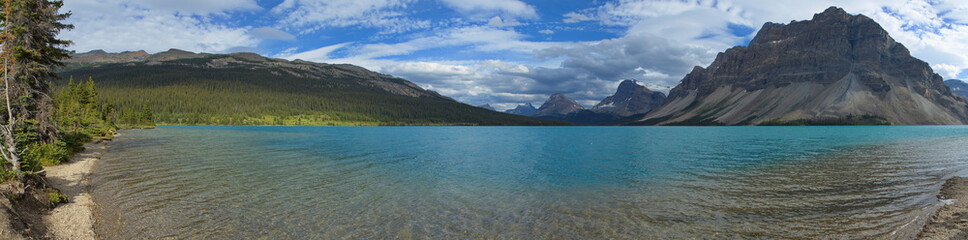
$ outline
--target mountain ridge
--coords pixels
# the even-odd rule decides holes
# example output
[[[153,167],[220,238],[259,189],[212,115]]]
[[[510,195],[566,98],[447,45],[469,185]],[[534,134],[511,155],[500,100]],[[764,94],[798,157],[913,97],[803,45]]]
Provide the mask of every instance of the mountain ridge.
[[[621,118],[646,113],[660,106],[664,102],[666,95],[661,92],[651,90],[644,86],[638,84],[636,80],[623,80],[614,94],[605,98],[590,109],[597,113],[617,115],[616,116]]]
[[[893,40],[881,26],[865,15],[851,15],[838,7],[831,7],[808,20],[792,22],[788,24],[766,23],[747,46],[737,46],[720,53],[708,67],[695,67],[670,93],[664,104],[641,119],[637,124],[656,125],[754,125],[768,121],[784,121],[801,119],[840,118],[851,116],[874,115],[885,118],[895,124],[962,124],[968,121],[968,104],[961,97],[956,97],[926,63],[911,56],[907,48]]]
[[[558,125],[563,123],[535,119],[501,113],[471,106],[422,88],[404,79],[371,71],[355,65],[317,63],[299,60],[274,59],[251,53],[232,53],[226,54],[194,53],[177,49],[151,54],[141,51],[114,53],[95,51],[74,54],[58,72],[61,76],[83,79],[92,78],[97,83],[103,100],[117,104],[123,112],[149,105],[156,114],[159,124],[190,125]],[[59,80],[54,86],[62,86],[67,80]]]

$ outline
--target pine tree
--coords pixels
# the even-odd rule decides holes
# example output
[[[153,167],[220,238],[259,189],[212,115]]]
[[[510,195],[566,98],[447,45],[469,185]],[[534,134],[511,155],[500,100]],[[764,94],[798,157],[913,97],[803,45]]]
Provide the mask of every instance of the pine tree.
[[[71,15],[58,12],[64,2],[56,0],[2,0],[3,7],[0,11],[0,43],[2,50],[0,56],[3,66],[3,94],[4,106],[3,113],[0,117],[0,133],[2,137],[0,155],[10,163],[11,169],[17,177],[21,177],[21,147],[17,145],[18,134],[37,135],[39,141],[50,141],[56,137],[56,127],[52,120],[53,104],[50,98],[49,81],[56,76],[52,69],[63,64],[60,61],[68,57],[68,51],[62,48],[71,42],[55,38],[61,29],[69,29],[73,26],[60,23]]]
[[[151,125],[154,123],[153,118],[153,114],[151,108],[149,104],[144,104],[140,114],[139,115],[140,117],[138,122],[141,124],[147,125]]]

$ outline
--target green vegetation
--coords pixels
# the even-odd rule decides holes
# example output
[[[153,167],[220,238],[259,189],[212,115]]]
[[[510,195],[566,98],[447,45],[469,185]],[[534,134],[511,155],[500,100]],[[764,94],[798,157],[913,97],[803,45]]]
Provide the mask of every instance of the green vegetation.
[[[61,60],[67,58],[69,52],[63,48],[71,42],[55,38],[61,30],[74,27],[60,22],[70,15],[58,11],[64,2],[53,0],[5,0],[0,12],[0,61],[2,61],[3,95],[2,113],[0,113],[0,155],[4,159],[0,176],[25,182],[25,173],[40,171],[40,158],[47,158],[46,161],[54,161],[62,152],[41,152],[67,146],[56,142],[58,134],[52,117],[54,108],[50,95],[49,79],[55,78],[54,68],[62,65]],[[21,194],[25,192],[25,187],[21,187],[14,192]]]
[[[47,198],[49,206],[55,206],[61,203],[67,203],[69,200],[68,196],[65,195],[58,190],[56,189],[50,188],[52,189],[48,189]]]
[[[25,167],[25,169],[40,169],[41,166],[50,166],[69,161],[73,153],[70,150],[65,142],[56,139],[53,143],[33,143],[27,146],[23,155],[26,164],[29,168]]]
[[[98,93],[92,80],[79,84],[74,84],[71,79],[67,87],[56,91],[53,98],[55,107],[52,118],[56,124],[59,135],[47,141],[43,141],[38,130],[39,125],[33,120],[26,120],[18,127],[15,139],[21,161],[21,170],[28,172],[36,172],[42,170],[44,166],[50,166],[70,161],[74,154],[84,150],[83,144],[95,140],[109,140],[116,132],[117,128],[114,120],[117,114],[113,110],[113,105],[96,101]],[[136,112],[134,117],[127,117],[133,121],[127,125],[147,124],[151,122],[151,112]],[[9,180],[17,176],[12,172],[0,172],[0,179]]]
[[[381,89],[361,83],[361,79],[346,77],[315,79],[242,66],[235,68],[205,68],[196,66],[203,65],[213,57],[168,61],[161,64],[136,63],[112,64],[64,68],[60,75],[86,78],[93,77],[98,83],[99,100],[115,104],[119,124],[136,122],[137,112],[147,112],[144,108],[149,108],[155,123],[166,125],[292,125],[317,126],[431,125],[559,125],[563,123],[535,119],[491,111],[467,105],[442,97],[413,97],[391,94]],[[289,69],[303,76],[317,74],[309,71],[301,72],[297,69]],[[70,83],[61,82],[56,86],[66,86]]]
[[[776,119],[764,122],[758,125],[765,126],[797,126],[820,125],[891,125],[892,123],[885,118],[878,116],[870,115],[855,116],[851,115],[841,118],[828,118],[806,119],[801,119],[782,121]]]
[[[100,138],[113,136],[116,130],[115,122],[119,118],[114,106],[98,100],[98,92],[93,80],[89,79],[85,82],[79,84],[75,84],[73,79],[70,79],[67,86],[56,91],[54,96],[55,110],[54,118],[62,134],[69,135],[72,140],[88,140],[84,136]],[[144,114],[138,113],[131,117],[122,115],[121,119],[127,120],[131,123],[150,123],[150,113],[146,116],[141,116]]]

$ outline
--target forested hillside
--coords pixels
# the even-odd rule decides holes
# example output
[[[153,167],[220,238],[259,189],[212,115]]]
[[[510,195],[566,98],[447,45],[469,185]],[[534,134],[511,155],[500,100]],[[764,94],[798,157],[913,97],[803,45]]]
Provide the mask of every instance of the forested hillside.
[[[116,105],[121,113],[137,112],[144,106],[149,106],[156,123],[183,125],[543,125],[559,123],[500,113],[463,104],[423,89],[405,80],[373,72],[351,65],[335,65],[265,58],[254,54],[197,54],[174,50],[151,55],[125,53],[115,54],[96,52],[75,55],[70,64],[59,71],[62,78],[91,78],[98,84],[99,99]],[[67,85],[61,81],[57,86]]]

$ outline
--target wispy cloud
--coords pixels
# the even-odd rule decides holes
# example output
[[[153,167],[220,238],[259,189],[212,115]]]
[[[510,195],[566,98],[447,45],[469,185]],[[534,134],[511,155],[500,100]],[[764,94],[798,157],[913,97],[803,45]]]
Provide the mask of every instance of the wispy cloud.
[[[280,22],[284,26],[296,28],[302,33],[308,33],[327,28],[336,27],[360,27],[377,28],[386,33],[400,33],[429,27],[431,21],[415,19],[408,16],[406,9],[413,4],[415,0],[329,0],[325,1],[305,0],[287,0],[271,9],[271,12],[281,16]]]
[[[531,19],[538,18],[538,13],[534,7],[519,0],[440,0],[446,5],[463,14],[466,16],[486,19],[493,16],[502,16],[509,19],[522,18]]]
[[[261,27],[259,28],[251,29],[248,33],[253,36],[263,39],[277,40],[290,41],[295,41],[296,37],[288,32],[282,31],[278,29],[269,27]]]
[[[111,51],[144,50],[154,52],[177,48],[193,51],[220,52],[234,48],[245,47],[256,48],[260,41],[254,37],[247,34],[248,30],[243,27],[231,27],[208,20],[212,15],[225,14],[232,11],[247,11],[259,7],[249,0],[227,1],[234,4],[220,4],[179,1],[162,3],[158,1],[133,2],[118,0],[73,0],[65,2],[64,10],[69,10],[74,14],[66,21],[75,25],[74,30],[61,33],[60,37],[74,41],[70,49],[81,51],[100,49]],[[186,16],[185,12],[191,12]]]

